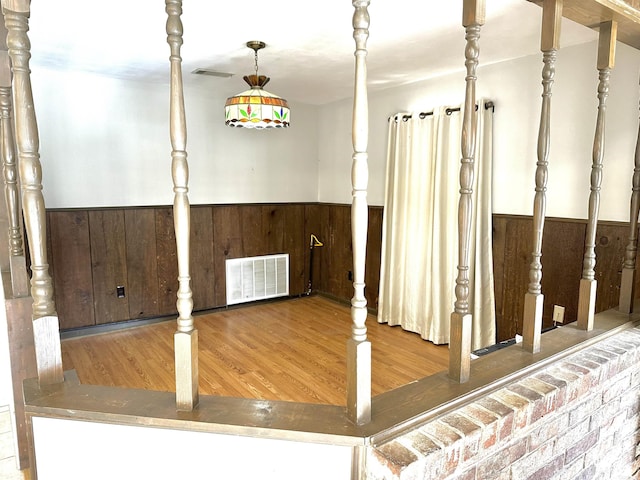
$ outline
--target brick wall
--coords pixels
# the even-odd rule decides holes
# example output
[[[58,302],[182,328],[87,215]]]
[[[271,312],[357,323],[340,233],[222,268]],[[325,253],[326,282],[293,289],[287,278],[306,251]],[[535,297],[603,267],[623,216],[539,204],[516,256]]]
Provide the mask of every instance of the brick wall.
[[[620,479],[640,478],[640,326],[614,335],[521,380],[371,450],[367,459],[367,479],[529,480]]]

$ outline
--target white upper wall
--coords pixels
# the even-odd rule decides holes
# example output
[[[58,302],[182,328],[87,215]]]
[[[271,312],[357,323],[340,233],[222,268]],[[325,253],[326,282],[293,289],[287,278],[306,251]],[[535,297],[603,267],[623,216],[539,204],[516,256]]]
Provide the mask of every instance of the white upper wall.
[[[153,205],[170,205],[173,200],[168,122],[168,87],[39,69],[33,72],[34,97],[40,133],[45,201],[48,208]],[[224,98],[198,84],[185,87],[190,175],[190,200],[192,204],[316,201],[351,204],[350,174],[352,158],[351,128],[352,100],[348,99],[320,107],[292,103],[292,128],[267,132],[232,129],[223,125]],[[494,213],[531,215],[541,97],[541,54],[479,68],[477,95],[495,101]],[[597,102],[596,42],[559,50],[552,101],[552,122],[547,201],[547,216],[586,218]],[[617,64],[611,75],[600,219],[627,221],[631,176],[638,123],[638,72],[640,68],[640,52],[618,43]],[[461,105],[464,93],[464,72],[371,94],[369,100],[369,204],[383,205],[388,117],[400,111],[426,111],[440,105]]]
[[[537,140],[542,90],[541,81],[542,55],[534,55],[507,62],[481,67],[478,72],[477,96],[493,100],[497,106],[494,121],[494,213],[531,215],[532,211],[537,153]],[[595,42],[559,50],[551,109],[552,120],[547,201],[547,216],[586,218],[589,192],[593,141],[597,109],[596,90],[597,86],[596,51],[597,46]],[[604,220],[628,221],[628,215],[634,152],[638,128],[638,73],[640,69],[640,52],[618,43],[616,68],[612,71],[607,113],[606,144],[600,218]],[[383,91],[369,96],[369,204],[383,205],[388,117],[398,112],[428,111],[439,105],[459,106],[464,100],[464,72]],[[319,155],[320,161],[318,190],[320,202],[351,203],[350,175],[352,150],[351,139],[351,121],[352,99],[322,106],[319,116]],[[479,61],[482,65],[482,42]]]
[[[43,189],[47,208],[166,205],[173,203],[169,130],[169,87],[162,85],[119,80],[90,75],[65,73],[39,68],[32,73],[34,100],[40,136],[40,150],[43,174]],[[185,104],[187,123],[187,150],[190,174],[189,195],[191,204],[317,201],[317,134],[316,107],[292,103],[292,124],[289,129],[266,131],[233,129],[224,125],[224,99],[199,85],[185,86]],[[244,88],[239,82],[238,91]]]

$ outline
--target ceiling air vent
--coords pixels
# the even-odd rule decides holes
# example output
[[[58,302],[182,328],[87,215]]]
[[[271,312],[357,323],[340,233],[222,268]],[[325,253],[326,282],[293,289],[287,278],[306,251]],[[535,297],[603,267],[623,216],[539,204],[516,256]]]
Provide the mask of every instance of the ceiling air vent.
[[[191,72],[194,74],[199,75],[204,75],[223,78],[228,78],[233,76],[233,74],[232,73],[222,72],[215,71],[203,68],[197,68]]]

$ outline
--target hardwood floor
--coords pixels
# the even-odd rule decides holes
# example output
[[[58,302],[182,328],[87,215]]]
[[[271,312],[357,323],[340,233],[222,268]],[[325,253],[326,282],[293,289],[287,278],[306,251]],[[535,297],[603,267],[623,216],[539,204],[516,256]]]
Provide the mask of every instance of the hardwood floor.
[[[345,405],[346,364],[345,359],[346,343],[351,331],[350,308],[319,296],[301,298],[233,308],[194,317],[199,339],[200,394],[340,405]],[[82,383],[168,391],[175,390],[173,355],[173,334],[176,329],[175,320],[113,332],[63,340],[62,347],[64,370],[75,369]],[[379,324],[371,314],[367,322],[369,338],[372,343],[372,394],[376,395],[448,368],[448,346],[437,346],[397,327]]]

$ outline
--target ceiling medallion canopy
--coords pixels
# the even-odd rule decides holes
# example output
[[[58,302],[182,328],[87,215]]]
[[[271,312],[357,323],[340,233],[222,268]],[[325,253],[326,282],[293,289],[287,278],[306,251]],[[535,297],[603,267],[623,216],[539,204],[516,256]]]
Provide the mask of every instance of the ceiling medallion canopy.
[[[225,104],[225,124],[232,127],[239,127],[260,129],[271,128],[286,128],[290,126],[290,110],[286,100],[276,95],[266,91],[263,87],[270,81],[269,77],[258,75],[258,51],[266,46],[264,42],[258,41],[250,41],[245,45],[254,50],[255,58],[255,74],[242,77],[250,87],[250,89],[228,98]]]

